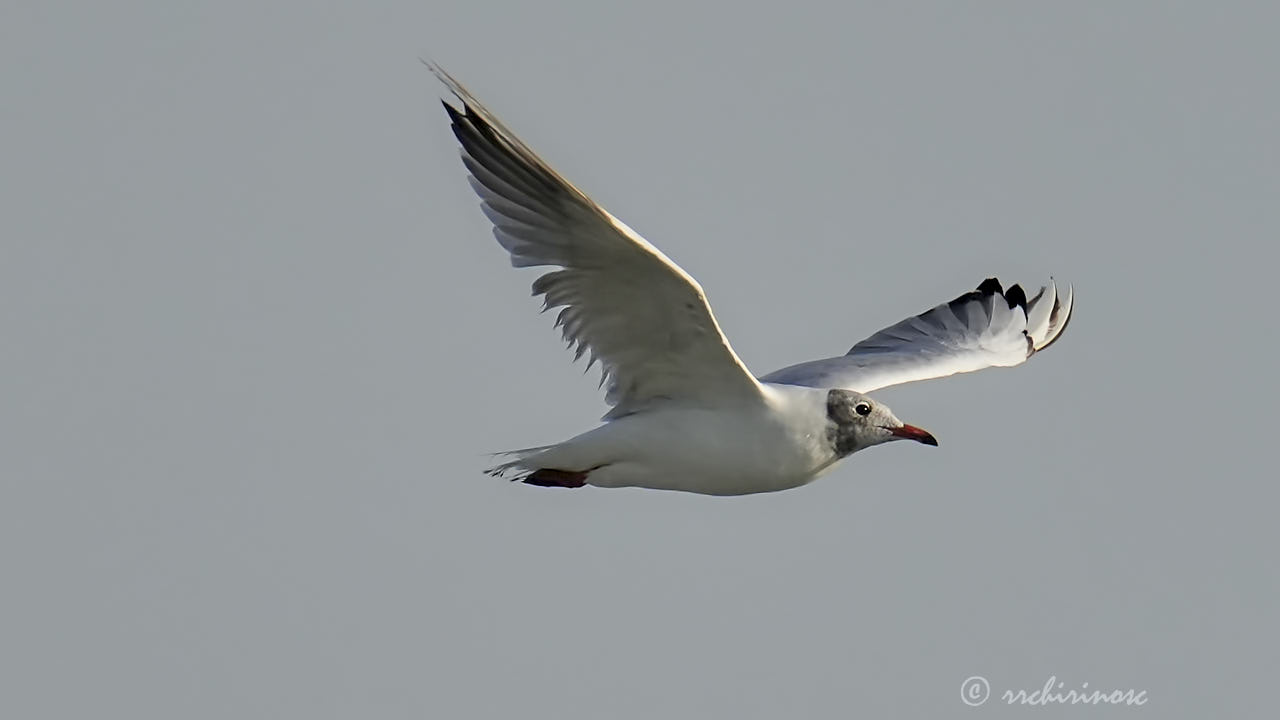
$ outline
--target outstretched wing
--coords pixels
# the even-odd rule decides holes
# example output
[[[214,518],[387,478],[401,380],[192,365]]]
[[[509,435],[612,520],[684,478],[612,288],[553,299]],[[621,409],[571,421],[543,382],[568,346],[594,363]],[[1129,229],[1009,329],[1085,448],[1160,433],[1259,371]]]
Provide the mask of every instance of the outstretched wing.
[[[1072,288],[1061,294],[1053,281],[1029,301],[1019,284],[1004,291],[997,279],[986,279],[976,290],[882,330],[855,345],[846,355],[802,363],[760,377],[765,382],[869,392],[883,387],[988,368],[1016,366],[1055,342],[1066,328],[1072,313]]]
[[[534,280],[533,293],[544,297],[544,309],[561,308],[556,322],[577,358],[590,351],[589,364],[601,362],[607,401],[615,408],[605,417],[621,417],[655,402],[681,402],[709,408],[762,401],[761,388],[731,348],[718,325],[699,284],[671,260],[554,171],[495,118],[469,92],[438,66],[427,65],[463,104],[462,111],[444,102],[473,188],[482,200],[481,207],[494,225],[494,234],[515,267],[558,266]]]

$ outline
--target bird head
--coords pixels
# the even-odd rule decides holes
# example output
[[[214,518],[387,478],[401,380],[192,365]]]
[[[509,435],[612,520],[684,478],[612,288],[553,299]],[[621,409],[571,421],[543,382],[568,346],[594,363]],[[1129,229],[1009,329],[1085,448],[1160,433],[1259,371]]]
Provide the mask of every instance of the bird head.
[[[841,389],[831,389],[827,395],[828,434],[837,455],[842,457],[868,447],[895,440],[908,439],[934,446],[938,445],[937,440],[926,430],[901,422],[887,406],[860,393]]]

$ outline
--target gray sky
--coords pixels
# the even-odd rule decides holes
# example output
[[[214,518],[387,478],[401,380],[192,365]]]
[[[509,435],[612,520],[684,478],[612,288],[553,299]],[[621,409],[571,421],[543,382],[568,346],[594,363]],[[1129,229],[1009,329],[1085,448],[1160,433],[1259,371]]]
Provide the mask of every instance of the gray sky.
[[[1276,9],[1188,3],[937,3],[837,9],[796,1],[743,11],[741,5],[467,2],[368,2],[318,10],[313,3],[24,3],[5,12],[0,43],[0,332],[0,715],[16,718],[657,718],[1136,716],[1142,709],[1004,707],[999,692],[1044,686],[1145,689],[1157,717],[1267,716],[1279,663],[1276,485],[1262,470],[1275,441],[1273,280],[1280,220],[1280,51]],[[756,373],[842,350],[874,330],[971,288],[988,275],[1037,286],[1051,273],[1076,285],[1077,315],[1061,343],[1025,366],[880,391],[901,418],[935,432],[940,449],[902,443],[860,453],[824,480],[787,493],[729,499],[633,490],[552,491],[484,478],[485,452],[557,441],[592,427],[605,405],[527,294],[533,273],[512,271],[470,192],[422,53],[442,62],[551,163],[701,280],[736,351]],[[994,697],[977,711],[961,704],[961,682],[984,675]]]

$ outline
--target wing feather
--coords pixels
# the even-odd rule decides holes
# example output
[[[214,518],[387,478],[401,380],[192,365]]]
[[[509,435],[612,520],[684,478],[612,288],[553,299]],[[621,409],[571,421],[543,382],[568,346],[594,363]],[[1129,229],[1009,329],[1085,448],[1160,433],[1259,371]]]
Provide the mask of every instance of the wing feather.
[[[427,65],[462,103],[461,110],[445,103],[471,184],[501,246],[508,251],[513,267],[552,266],[532,283],[533,295],[543,297],[544,310],[560,308],[555,321],[577,359],[590,352],[589,366],[600,360],[607,401],[615,408],[605,417],[620,417],[657,402],[681,402],[710,407],[762,402],[761,388],[732,349],[715,320],[701,287],[671,260],[554,171],[493,116],[466,89],[436,65]]]
[[[985,280],[977,289],[882,330],[853,346],[846,355],[797,364],[759,378],[764,382],[869,392],[883,387],[994,367],[1008,367],[1023,363],[1035,353],[1048,347],[1060,337],[1072,314],[1072,288],[1061,294],[1053,280],[1029,302],[1019,284],[1004,290],[995,278]]]

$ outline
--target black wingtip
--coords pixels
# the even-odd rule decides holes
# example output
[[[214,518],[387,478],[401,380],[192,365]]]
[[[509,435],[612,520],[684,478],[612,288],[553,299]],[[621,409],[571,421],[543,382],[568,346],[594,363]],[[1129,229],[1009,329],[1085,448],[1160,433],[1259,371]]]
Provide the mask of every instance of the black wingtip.
[[[985,294],[1002,294],[1003,290],[1001,284],[997,278],[993,277],[985,279],[978,287],[977,292]]]
[[[949,303],[953,306],[975,301],[983,301],[995,296],[999,296],[1004,297],[1004,291],[998,279],[994,277],[983,280],[975,290],[964,293]]]
[[[441,103],[453,124],[457,125],[461,122],[465,108],[461,111],[446,100],[442,99]]]
[[[1024,291],[1019,284],[1013,284],[1004,294],[1010,309],[1019,308],[1026,309],[1027,299]]]

